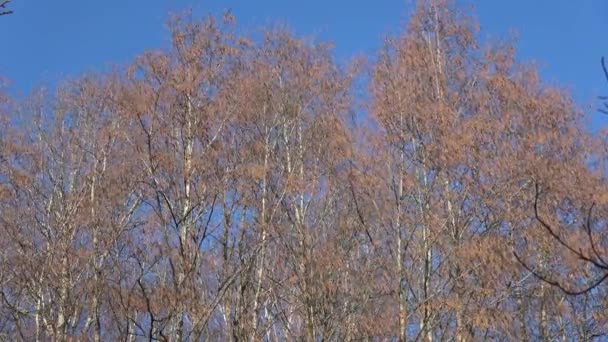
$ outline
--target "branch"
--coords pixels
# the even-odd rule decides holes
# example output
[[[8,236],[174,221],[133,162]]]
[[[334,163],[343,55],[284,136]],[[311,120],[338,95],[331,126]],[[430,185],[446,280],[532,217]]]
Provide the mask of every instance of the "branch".
[[[591,221],[592,213],[595,203],[590,207],[587,215],[587,219],[584,227],[586,231],[595,258],[588,257],[579,250],[578,251],[563,240],[546,221],[541,218],[538,210],[539,188],[538,182],[535,186],[536,192],[534,206],[535,216],[539,223],[548,231],[550,235],[569,251],[573,253],[581,259],[592,264],[597,268],[603,271],[602,275],[582,290],[575,290],[569,289],[562,285],[559,281],[553,280],[539,273],[533,269],[513,250],[513,253],[518,262],[527,270],[537,278],[542,281],[558,288],[567,294],[576,296],[589,292],[604,282],[608,277],[608,265],[605,260],[598,251],[597,247],[592,235],[591,226]],[[602,66],[604,64],[602,57]]]
[[[518,262],[528,271],[535,276],[535,277],[548,284],[554,286],[558,288],[566,294],[576,296],[587,293],[595,288],[608,278],[608,272],[605,273],[599,278],[590,285],[585,288],[581,290],[572,290],[567,288],[555,280],[552,280],[545,276],[537,272],[527,265],[519,255],[514,251],[513,253]]]
[[[601,60],[601,64],[604,75],[608,83],[608,69],[606,66],[605,59],[602,55]],[[604,114],[607,114],[608,116],[608,103],[606,102],[602,105],[604,105],[604,108],[599,108],[598,111]],[[605,101],[608,99],[608,97],[606,96],[600,96],[599,99]]]
[[[534,184],[536,190],[534,206],[535,216],[537,220],[549,233],[552,237],[568,250],[580,258],[580,259],[591,263],[598,268],[608,270],[608,266],[600,260],[595,260],[589,257],[584,254],[579,250],[577,250],[564,241],[553,229],[548,223],[541,218],[538,209],[539,189],[538,183]]]
[[[14,12],[11,10],[6,9],[6,6],[13,0],[0,0],[0,8],[2,8],[2,10],[0,10],[0,16],[5,15],[11,14]]]
[[[592,235],[591,222],[592,212],[595,205],[595,203],[593,203],[589,209],[585,226],[589,241],[593,252],[596,258],[602,263],[604,267],[608,266],[608,264],[602,256],[598,251]]]
[[[353,182],[351,178],[352,177],[348,177],[352,197],[355,205],[355,209],[360,222],[363,227],[368,238],[372,246],[373,246],[374,243],[363,215],[360,209],[359,205],[355,191]],[[352,167],[352,162],[351,164],[351,169]]]
[[[608,68],[607,68],[605,63],[605,59],[602,55],[601,60],[601,65],[604,73],[604,77],[605,75],[607,82],[608,80]]]

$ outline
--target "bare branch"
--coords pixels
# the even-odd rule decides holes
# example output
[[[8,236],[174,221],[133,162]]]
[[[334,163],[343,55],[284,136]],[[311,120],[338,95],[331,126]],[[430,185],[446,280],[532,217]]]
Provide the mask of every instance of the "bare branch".
[[[564,286],[557,281],[549,278],[539,273],[530,267],[528,265],[516,252],[512,252],[517,260],[523,267],[537,278],[546,283],[553,286],[558,288],[565,293],[569,295],[578,296],[587,293],[595,288],[608,278],[608,272],[605,273],[599,278],[590,285],[581,290],[575,290],[569,289]]]
[[[604,75],[608,83],[608,69],[606,65],[604,56],[602,56],[601,59],[601,64]],[[603,102],[604,108],[599,108],[598,111],[604,114],[607,114],[608,116],[608,103],[605,102],[604,104]],[[608,100],[608,96],[599,96],[599,99],[604,101]]]
[[[535,188],[536,190],[534,206],[535,216],[537,220],[549,233],[554,239],[568,250],[574,254],[582,260],[586,261],[591,263],[598,268],[603,269],[608,269],[608,266],[600,261],[596,260],[582,253],[582,251],[576,249],[571,246],[560,237],[548,223],[541,218],[539,212],[538,208],[539,190],[539,186],[536,182]]]
[[[580,259],[591,264],[597,268],[603,271],[601,276],[583,289],[579,290],[573,290],[565,286],[558,281],[549,278],[545,275],[539,273],[531,267],[513,250],[513,253],[518,262],[527,270],[542,281],[553,286],[557,287],[565,293],[573,296],[584,294],[592,290],[604,282],[608,277],[608,265],[597,249],[596,244],[593,238],[591,228],[591,221],[592,213],[595,203],[591,206],[587,214],[587,219],[584,227],[589,239],[592,250],[596,258],[590,257],[577,250],[562,239],[549,224],[540,217],[538,208],[539,190],[539,186],[537,182],[535,185],[535,200],[534,204],[535,216],[537,220],[559,244],[563,246],[569,251],[574,254]]]
[[[13,0],[4,0],[0,2],[0,8],[3,10],[0,10],[0,16],[5,15],[11,14],[14,12],[11,10],[6,9],[7,5]]]

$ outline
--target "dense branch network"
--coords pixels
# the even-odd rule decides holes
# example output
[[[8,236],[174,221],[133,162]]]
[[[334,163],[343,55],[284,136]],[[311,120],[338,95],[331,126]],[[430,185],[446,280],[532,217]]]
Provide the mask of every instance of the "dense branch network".
[[[543,85],[536,70],[516,62],[513,45],[505,44],[481,48],[475,20],[450,0],[419,0],[408,24],[399,37],[387,39],[369,66],[339,64],[330,44],[315,42],[281,29],[266,29],[262,35],[241,36],[232,17],[195,19],[190,15],[171,17],[169,47],[149,51],[110,73],[89,74],[58,84],[54,92],[35,93],[0,108],[0,338],[10,340],[296,341],[372,341],[583,340],[606,336],[608,321],[603,283],[608,270],[596,219],[608,206],[608,197],[594,196],[595,205],[582,212],[590,190],[608,194],[608,181],[588,167],[590,160],[608,161],[605,150],[582,127],[582,116],[564,91]],[[567,277],[568,264],[550,276],[520,257],[532,246],[545,254],[573,255],[602,276],[580,291],[553,280]],[[573,225],[586,219],[582,238],[565,240],[549,215],[564,219]],[[551,190],[552,202],[528,181],[531,174],[543,174],[542,185]],[[566,296],[548,282],[568,293],[589,296]],[[357,87],[368,80],[366,94]]]

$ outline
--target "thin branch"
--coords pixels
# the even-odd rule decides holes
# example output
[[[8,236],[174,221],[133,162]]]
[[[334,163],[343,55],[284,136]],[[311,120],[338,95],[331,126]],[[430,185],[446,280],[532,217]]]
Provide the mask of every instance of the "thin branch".
[[[351,193],[355,207],[356,212],[360,222],[364,229],[367,236],[369,240],[372,245],[372,247],[374,243],[366,222],[360,208],[355,191],[353,182],[350,176],[349,179],[348,177]],[[351,164],[351,169],[352,167],[352,162]]]
[[[589,257],[584,254],[579,250],[577,250],[564,241],[553,229],[548,223],[541,218],[539,212],[538,208],[539,190],[539,186],[537,182],[535,185],[536,192],[534,206],[535,216],[537,220],[549,233],[552,237],[568,250],[580,258],[580,259],[591,263],[598,268],[606,270],[608,266],[600,261],[595,260]]]
[[[608,81],[608,68],[606,66],[605,59],[602,55],[601,60],[601,65],[605,76],[607,81]]]
[[[592,235],[591,226],[591,220],[594,204],[590,208],[587,214],[587,219],[584,227],[591,245],[592,250],[597,260],[591,258],[585,255],[579,250],[577,250],[564,241],[554,230],[549,224],[540,217],[538,209],[539,189],[538,182],[535,186],[536,193],[534,205],[535,216],[539,223],[548,231],[550,235],[569,251],[576,255],[581,259],[592,264],[597,268],[603,270],[602,275],[582,290],[571,290],[562,285],[559,281],[550,279],[544,275],[531,268],[514,250],[513,253],[518,262],[527,270],[536,277],[542,281],[558,288],[568,295],[579,295],[584,294],[592,290],[604,282],[608,277],[608,265],[605,260],[598,251]]]
[[[14,12],[11,10],[6,9],[6,6],[13,0],[4,0],[0,2],[0,8],[2,8],[2,10],[0,10],[0,16],[5,15],[11,14]]]
[[[606,65],[605,59],[602,55],[601,60],[601,64],[604,75],[608,83],[608,69]],[[607,114],[608,116],[608,103],[604,103],[604,108],[599,108],[598,111],[604,114]],[[603,101],[604,101],[608,100],[608,96],[599,96],[599,99]]]
[[[585,226],[588,237],[592,250],[595,255],[595,256],[604,266],[608,266],[608,264],[602,256],[598,251],[592,235],[591,223],[591,219],[593,208],[595,207],[595,203],[593,203],[589,209]]]
[[[576,296],[584,294],[592,290],[598,286],[608,278],[608,272],[605,273],[599,278],[590,285],[585,288],[581,290],[572,290],[568,289],[555,280],[552,280],[541,274],[537,272],[527,265],[519,255],[515,252],[512,252],[517,260],[525,269],[531,273],[536,277],[542,281],[558,288],[566,294]]]

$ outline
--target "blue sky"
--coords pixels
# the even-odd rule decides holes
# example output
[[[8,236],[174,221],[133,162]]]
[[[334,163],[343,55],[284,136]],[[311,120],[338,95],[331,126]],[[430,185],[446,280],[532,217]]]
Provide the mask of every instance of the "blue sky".
[[[168,13],[190,8],[199,16],[212,12],[218,14],[229,8],[236,16],[240,29],[253,30],[265,24],[286,23],[298,34],[334,41],[337,56],[344,60],[356,54],[373,54],[385,34],[398,32],[406,21],[415,0],[318,0],[298,1],[276,0],[118,0],[93,1],[73,0],[49,0],[41,1],[13,0],[10,6],[16,13],[0,18],[0,73],[12,82],[11,93],[22,95],[38,84],[52,83],[64,77],[75,76],[83,72],[102,70],[116,64],[123,65],[145,50],[166,47],[168,43],[168,36],[164,26]],[[512,29],[518,35],[518,58],[523,61],[535,61],[540,67],[542,76],[547,83],[560,85],[572,90],[575,99],[583,106],[591,105],[599,94],[608,94],[608,83],[603,78],[599,62],[601,55],[608,55],[608,0],[465,0],[475,8],[475,16],[481,25],[481,38],[497,39],[507,36]],[[608,117],[591,112],[592,125],[608,124]]]

